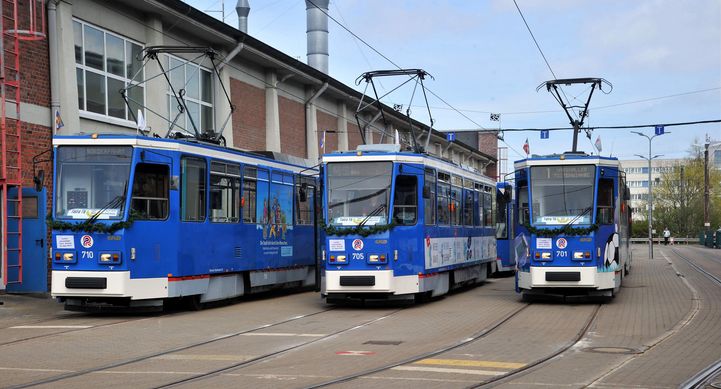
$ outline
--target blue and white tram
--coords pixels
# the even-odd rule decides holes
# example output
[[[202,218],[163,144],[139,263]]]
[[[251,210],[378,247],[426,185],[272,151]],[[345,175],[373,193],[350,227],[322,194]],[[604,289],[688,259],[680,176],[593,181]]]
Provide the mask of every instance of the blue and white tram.
[[[322,257],[324,262],[321,290],[328,302],[339,302],[351,298],[403,299],[417,297],[423,298],[445,294],[454,286],[479,282],[485,279],[495,264],[496,254],[493,217],[495,181],[476,172],[427,155],[401,151],[398,145],[366,145],[356,151],[328,154],[322,158],[322,174],[324,178],[323,208],[325,215],[325,243]]]
[[[583,153],[566,153],[559,155],[533,157],[515,162],[515,173],[517,208],[517,235],[514,240],[514,251],[518,253],[517,290],[525,295],[537,293],[548,294],[554,293],[612,296],[619,290],[623,277],[631,265],[630,239],[630,210],[627,204],[629,193],[625,183],[625,177],[616,158],[590,156]]]
[[[498,182],[496,185],[496,203],[497,207],[496,228],[497,264],[497,269],[499,273],[512,274],[516,268],[516,257],[513,248],[513,243],[515,235],[515,216],[516,218],[514,192],[512,184],[508,182]]]
[[[194,141],[143,137],[94,134],[90,136],[55,136],[54,141],[55,192],[52,219],[52,296],[65,303],[66,310],[85,310],[119,307],[158,309],[168,299],[184,297],[194,304],[229,298],[280,286],[304,286],[315,284],[316,254],[314,221],[314,190],[317,180],[307,174],[313,172],[301,160],[293,161],[288,156],[268,157]]]

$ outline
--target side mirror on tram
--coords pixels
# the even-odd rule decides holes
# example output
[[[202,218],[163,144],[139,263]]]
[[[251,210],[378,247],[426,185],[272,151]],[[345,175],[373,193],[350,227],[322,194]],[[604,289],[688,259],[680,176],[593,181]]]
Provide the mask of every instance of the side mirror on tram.
[[[431,192],[430,187],[424,186],[422,190],[422,195],[424,199],[428,199],[431,198]]]
[[[630,188],[625,188],[624,195],[624,200],[631,200]]]
[[[42,191],[44,182],[44,170],[39,170],[37,175],[33,177],[33,181],[35,190],[38,192]]]

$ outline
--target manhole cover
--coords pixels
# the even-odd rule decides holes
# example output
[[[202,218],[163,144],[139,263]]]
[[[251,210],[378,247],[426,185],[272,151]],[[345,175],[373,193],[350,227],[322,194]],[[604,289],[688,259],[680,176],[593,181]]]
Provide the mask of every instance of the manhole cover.
[[[622,354],[638,354],[641,352],[632,348],[623,347],[605,346],[600,347],[594,347],[586,348],[585,351],[599,353]]]
[[[625,288],[643,288],[647,286],[643,285],[623,285],[620,287]]]
[[[379,345],[399,345],[403,343],[402,341],[393,341],[375,340],[370,340],[365,342],[362,344]]]

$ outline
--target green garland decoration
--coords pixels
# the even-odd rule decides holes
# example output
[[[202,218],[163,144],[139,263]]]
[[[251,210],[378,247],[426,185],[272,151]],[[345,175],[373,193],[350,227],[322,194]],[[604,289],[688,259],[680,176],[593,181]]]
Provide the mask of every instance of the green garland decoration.
[[[386,224],[369,226],[363,226],[359,225],[352,227],[338,227],[331,225],[326,225],[324,221],[321,220],[319,224],[321,228],[325,231],[327,235],[341,236],[354,235],[359,235],[364,238],[375,234],[379,234],[390,230],[395,227],[395,223]]]
[[[528,230],[530,234],[543,237],[552,237],[560,235],[573,236],[583,235],[587,235],[599,229],[599,225],[600,224],[596,223],[588,227],[573,227],[570,225],[566,225],[560,228],[541,229],[531,226],[528,222],[521,225]]]
[[[46,221],[50,230],[94,233],[103,233],[112,234],[121,229],[129,228],[133,225],[134,221],[142,216],[141,214],[135,211],[131,211],[127,221],[121,221],[110,224],[101,223],[97,223],[97,219],[93,220],[88,219],[81,223],[72,223],[61,221],[53,220],[49,214]]]

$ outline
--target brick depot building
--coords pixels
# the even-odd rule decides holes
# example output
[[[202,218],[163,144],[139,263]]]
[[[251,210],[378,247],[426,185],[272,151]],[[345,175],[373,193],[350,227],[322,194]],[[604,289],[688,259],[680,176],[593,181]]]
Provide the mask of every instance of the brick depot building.
[[[228,119],[223,134],[227,146],[245,150],[269,150],[315,161],[324,152],[355,149],[362,140],[353,112],[363,95],[327,74],[271,47],[247,34],[177,0],[44,0],[47,34],[41,39],[20,43],[21,104],[23,173],[22,186],[31,188],[38,169],[45,171],[44,190],[37,194],[39,203],[46,203],[49,213],[52,187],[51,163],[47,162],[53,134],[64,135],[100,133],[136,134],[136,119],[117,91],[129,83],[159,74],[159,66],[152,62],[143,67],[136,57],[147,46],[211,47],[217,53],[219,77],[214,74],[211,64],[194,54],[168,53],[159,55],[165,69],[174,68],[171,78],[174,87],[185,87],[189,113],[201,129],[219,130]],[[444,134],[433,131],[427,152],[479,170],[492,177],[496,175],[496,136],[491,134],[475,137],[473,147],[461,142],[446,142]],[[129,93],[143,110],[149,134],[166,135],[177,105],[164,77],[155,77]],[[24,285],[8,282],[7,291],[46,292],[49,255],[46,243],[42,242],[41,254],[29,255],[29,246],[23,258]],[[389,108],[385,110],[389,124],[382,129],[379,121],[363,129],[367,143],[392,143],[395,129],[407,140],[409,132],[407,118]],[[183,114],[176,124],[191,130],[189,114]],[[427,132],[427,125],[413,121],[415,133]],[[8,121],[12,121],[15,105],[6,101]],[[47,239],[47,230],[37,237],[24,236],[25,241]],[[17,0],[20,9],[29,7],[31,0]],[[226,100],[223,85],[228,92],[234,111]],[[0,288],[13,277],[10,269]],[[25,223],[33,213],[29,208],[24,214]],[[324,149],[318,146],[325,133]],[[375,111],[363,119],[370,122]],[[15,16],[19,21],[24,15],[20,12]],[[45,214],[36,217],[44,222]]]

